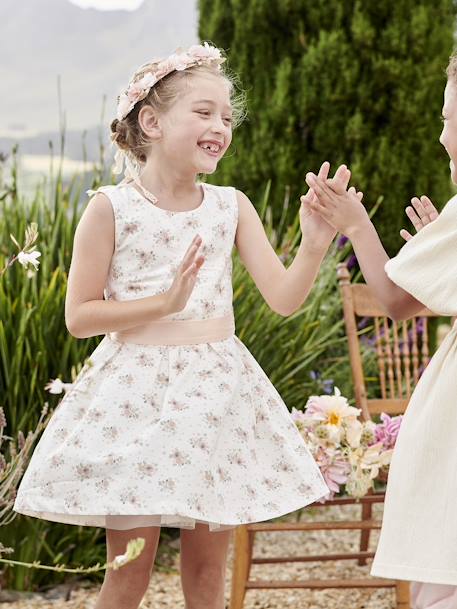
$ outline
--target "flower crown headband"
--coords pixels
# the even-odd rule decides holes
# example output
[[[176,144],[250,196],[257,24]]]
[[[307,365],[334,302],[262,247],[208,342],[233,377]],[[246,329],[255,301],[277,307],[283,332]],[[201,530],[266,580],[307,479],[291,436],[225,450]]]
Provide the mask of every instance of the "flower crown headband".
[[[118,96],[117,113],[117,120],[122,120],[130,113],[138,102],[146,98],[151,88],[160,80],[174,71],[182,71],[190,67],[201,65],[215,66],[218,70],[222,70],[220,66],[225,60],[218,48],[211,46],[206,42],[202,45],[193,45],[186,50],[179,48],[167,58],[153,60],[140,67],[139,71],[145,70],[145,74],[138,80],[131,80],[127,88]],[[113,172],[117,174],[122,173],[125,161],[126,166],[125,177],[134,179],[139,177],[139,163],[126,152],[118,147],[113,168]]]
[[[126,90],[121,93],[118,98],[117,115],[118,120],[121,120],[129,114],[137,102],[145,98],[151,89],[158,81],[174,71],[182,71],[190,67],[203,64],[215,66],[220,70],[220,66],[226,59],[222,57],[219,49],[211,46],[206,42],[202,45],[193,45],[186,51],[180,48],[168,57],[164,59],[152,60],[139,69],[140,72],[143,67],[147,71],[141,79],[130,82]]]

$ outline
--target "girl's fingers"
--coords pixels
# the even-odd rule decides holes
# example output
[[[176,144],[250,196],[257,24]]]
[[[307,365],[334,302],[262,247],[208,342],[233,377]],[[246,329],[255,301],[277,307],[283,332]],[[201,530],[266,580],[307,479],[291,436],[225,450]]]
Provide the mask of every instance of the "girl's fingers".
[[[322,164],[320,169],[318,173],[318,177],[325,180],[328,176],[330,168],[330,164],[328,161],[324,161]]]
[[[331,181],[332,189],[339,194],[343,194],[346,190],[350,179],[351,173],[349,169],[348,169],[346,165],[342,165],[338,167],[332,180]]]
[[[308,185],[313,189],[321,205],[325,205],[331,203],[334,197],[334,191],[322,180],[313,174],[308,173],[306,177]]]
[[[309,204],[312,200],[314,195],[314,193],[312,189],[309,189],[307,193],[305,195],[301,195],[300,198],[301,203],[305,205]]]
[[[181,275],[183,279],[187,279],[191,278],[196,275],[198,271],[201,267],[204,261],[204,257],[203,256],[199,256],[196,260],[192,261],[192,262],[184,272],[183,270],[182,275]]]
[[[405,211],[408,217],[411,221],[416,231],[419,231],[423,226],[421,219],[417,214],[415,210],[412,207],[408,206]]]
[[[355,187],[351,186],[348,190],[348,193],[352,195],[355,195],[359,200],[360,202],[363,198],[363,192],[359,191],[356,191]]]
[[[330,219],[332,215],[330,211],[323,205],[322,205],[318,199],[310,204],[310,208],[314,211],[316,212],[323,217],[326,221],[330,221]]]
[[[330,163],[328,161],[324,161],[321,166],[317,175],[323,179],[327,179],[330,167]],[[303,196],[306,200],[304,201],[307,202],[312,201],[315,196],[312,190],[313,189],[309,189],[307,193],[301,197],[300,198],[301,201]]]
[[[186,270],[193,260],[195,255],[202,243],[201,237],[197,235],[192,241],[185,254],[180,265],[181,271]]]
[[[413,197],[411,200],[412,205],[420,219],[427,215],[427,213],[423,206],[422,202],[421,201],[418,197]]]
[[[431,221],[435,220],[438,216],[439,214],[437,210],[430,199],[427,196],[423,195],[420,199],[423,207]]]
[[[406,229],[402,229],[401,231],[400,229],[400,234],[405,241],[409,241],[412,237],[412,236]]]

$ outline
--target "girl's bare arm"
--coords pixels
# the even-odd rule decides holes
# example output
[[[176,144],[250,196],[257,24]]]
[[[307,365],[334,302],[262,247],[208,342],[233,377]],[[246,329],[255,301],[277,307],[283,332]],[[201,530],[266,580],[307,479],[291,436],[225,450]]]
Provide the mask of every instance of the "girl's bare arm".
[[[250,274],[263,297],[272,310],[281,315],[288,316],[298,309],[307,297],[316,277],[327,249],[314,249],[302,240],[292,264],[286,269],[271,245],[266,234],[262,223],[254,206],[244,193],[237,191],[239,214],[235,243],[243,263]]]
[[[319,213],[336,229],[348,237],[351,241],[361,269],[365,279],[375,296],[384,307],[388,316],[395,320],[407,319],[415,315],[423,309],[424,305],[392,281],[388,276],[384,267],[389,258],[370,219],[364,206],[356,195],[350,192],[336,193],[331,187],[318,177],[308,173],[307,180],[308,184],[315,192],[317,199],[312,205],[313,209]]]

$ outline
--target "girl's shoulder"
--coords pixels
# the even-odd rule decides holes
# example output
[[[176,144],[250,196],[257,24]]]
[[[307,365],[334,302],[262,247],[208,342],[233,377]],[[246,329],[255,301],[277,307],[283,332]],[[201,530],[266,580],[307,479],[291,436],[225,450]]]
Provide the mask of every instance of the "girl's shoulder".
[[[216,194],[230,198],[236,197],[236,191],[235,187],[231,186],[224,186],[211,184],[205,182],[203,186]]]
[[[239,214],[237,194],[236,188],[232,186],[223,186],[204,183],[204,187],[210,194],[211,198],[216,205],[218,210],[223,213],[229,212],[237,224]]]
[[[123,187],[128,185],[122,182],[117,184],[102,185],[95,189],[90,189],[85,192],[88,196],[92,197],[99,193],[104,194],[109,200],[113,209],[115,218],[124,205],[129,195],[129,189]]]

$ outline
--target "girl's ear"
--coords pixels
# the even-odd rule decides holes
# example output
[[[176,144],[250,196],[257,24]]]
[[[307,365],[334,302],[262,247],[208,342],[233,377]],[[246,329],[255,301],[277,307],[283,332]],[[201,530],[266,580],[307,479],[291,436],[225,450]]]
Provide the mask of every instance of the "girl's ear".
[[[149,138],[154,139],[158,139],[161,137],[162,133],[159,123],[157,114],[152,107],[148,105],[144,105],[140,110],[138,114],[138,121],[140,126],[142,130]]]

